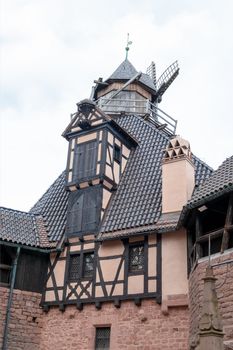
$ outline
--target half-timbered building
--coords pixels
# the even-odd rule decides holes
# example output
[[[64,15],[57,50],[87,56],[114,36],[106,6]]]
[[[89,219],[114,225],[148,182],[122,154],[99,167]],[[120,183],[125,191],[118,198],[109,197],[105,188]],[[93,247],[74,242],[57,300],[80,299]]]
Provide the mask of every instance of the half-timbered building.
[[[176,120],[157,107],[162,95],[177,75],[179,70],[176,61],[161,80],[156,81],[153,74],[140,73],[126,58],[107,80],[100,79],[96,81],[90,98],[77,103],[77,110],[72,116],[62,135],[67,141],[68,151],[66,168],[28,213],[22,213],[1,207],[1,246],[4,252],[1,259],[2,281],[8,284],[13,295],[13,289],[28,290],[41,294],[40,305],[43,314],[39,314],[38,328],[33,337],[38,339],[31,349],[124,349],[170,349],[172,344],[177,349],[188,349],[189,316],[188,301],[188,274],[201,257],[208,255],[208,233],[214,229],[211,253],[232,248],[231,228],[232,224],[232,197],[227,190],[223,197],[204,209],[207,193],[212,186],[212,179],[219,178],[208,165],[191,153],[189,142],[176,134]],[[13,281],[7,274],[18,262],[20,251],[35,256],[34,260],[25,256],[24,268],[14,268],[17,282],[23,273],[30,274],[30,279],[23,284]],[[11,301],[7,304],[4,338],[6,343],[9,330]],[[22,349],[32,346],[28,337],[22,344]],[[18,349],[11,340],[9,336],[8,341],[12,349]]]

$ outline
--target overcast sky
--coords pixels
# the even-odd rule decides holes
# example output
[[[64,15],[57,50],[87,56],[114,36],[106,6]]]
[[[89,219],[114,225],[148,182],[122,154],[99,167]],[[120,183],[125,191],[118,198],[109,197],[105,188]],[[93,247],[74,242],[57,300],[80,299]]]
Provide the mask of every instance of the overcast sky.
[[[233,0],[216,1],[212,0],[143,0],[94,1],[64,0],[0,0],[0,40],[1,48],[0,75],[1,157],[0,205],[26,211],[36,202],[66,166],[67,141],[60,136],[70,120],[70,113],[76,111],[76,103],[82,99],[89,97],[93,80],[99,77],[107,78],[125,58],[124,48],[128,31],[133,42],[129,54],[129,59],[136,69],[144,72],[153,59],[156,63],[158,77],[166,67],[178,58],[181,72],[165,94],[159,107],[178,120],[177,133],[190,141],[193,152],[215,169],[227,157],[233,154],[233,68],[233,23],[232,19]]]

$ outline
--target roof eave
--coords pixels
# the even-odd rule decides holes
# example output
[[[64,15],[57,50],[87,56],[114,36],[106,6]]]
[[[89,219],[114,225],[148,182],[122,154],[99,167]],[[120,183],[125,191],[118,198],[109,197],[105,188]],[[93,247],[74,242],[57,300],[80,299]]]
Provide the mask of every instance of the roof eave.
[[[53,252],[59,251],[62,249],[58,248],[34,246],[25,244],[19,242],[13,241],[8,240],[0,239],[0,245],[4,245],[14,247],[20,247],[23,249],[34,251],[42,253],[48,253],[46,254]]]
[[[233,191],[233,184],[229,184],[231,185],[226,186],[220,190],[212,194],[208,195],[204,197],[199,200],[192,202],[183,207],[183,209],[181,213],[180,218],[178,222],[178,228],[187,224],[187,221],[190,211],[200,206],[208,203],[213,200],[218,198],[232,191]]]

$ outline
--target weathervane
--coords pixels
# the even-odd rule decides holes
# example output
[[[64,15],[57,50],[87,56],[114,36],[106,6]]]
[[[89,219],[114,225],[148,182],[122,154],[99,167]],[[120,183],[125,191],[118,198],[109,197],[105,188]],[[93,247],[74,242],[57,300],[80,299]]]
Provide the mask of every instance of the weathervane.
[[[129,40],[129,33],[127,33],[127,45],[125,49],[126,51],[126,61],[128,57],[129,46],[132,44],[132,41]]]

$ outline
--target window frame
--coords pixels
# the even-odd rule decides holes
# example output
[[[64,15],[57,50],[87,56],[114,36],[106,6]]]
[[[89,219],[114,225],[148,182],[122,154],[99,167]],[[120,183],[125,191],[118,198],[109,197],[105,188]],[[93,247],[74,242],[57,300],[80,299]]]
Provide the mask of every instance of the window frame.
[[[80,278],[80,274],[81,258],[81,254],[79,253],[73,252],[75,253],[71,252],[73,253],[70,253],[69,257],[68,266],[68,271],[67,278],[68,282],[72,283],[73,282],[77,282]],[[78,274],[77,272],[78,278],[76,279],[72,279],[70,278],[71,264],[72,258],[70,258],[75,256],[78,256],[79,258],[79,265]]]
[[[121,147],[114,142],[113,147],[113,160],[117,162],[119,164],[121,164],[122,156],[122,151]],[[115,155],[118,154],[119,151],[119,157]]]
[[[82,274],[82,278],[87,279],[92,279],[94,277],[95,261],[95,254],[94,250],[90,251],[87,251],[83,252],[83,256],[82,271],[81,270]],[[88,271],[85,271],[86,262],[85,261],[85,257],[88,255],[93,255],[92,266],[93,266],[92,273],[91,275],[85,274],[87,273],[84,273]]]
[[[144,274],[145,270],[145,258],[146,260],[145,253],[145,241],[139,241],[137,242],[129,243],[128,250],[129,248],[128,255],[128,275],[140,275]],[[131,252],[130,254],[131,249],[136,248],[138,247],[143,247],[143,264],[142,269],[134,270],[131,269],[132,264],[131,263]]]
[[[107,325],[102,325],[104,326],[96,326],[95,329],[95,348],[93,349],[98,350],[104,349],[109,350],[110,350],[111,340],[111,326]],[[99,337],[98,339],[98,331],[101,329],[109,329],[109,337],[107,338],[101,338]],[[97,343],[99,339],[108,339],[108,347],[104,348],[100,348]]]
[[[93,249],[89,249],[91,250],[78,251],[70,252],[68,261],[67,272],[67,282],[70,283],[76,283],[80,280],[89,280],[87,281],[94,279],[94,275],[96,266],[95,259],[95,250]],[[84,265],[85,267],[84,258],[86,254],[93,254],[93,272],[91,276],[88,276],[84,274]],[[72,256],[79,256],[79,266],[78,275],[77,279],[70,279],[71,259]]]

